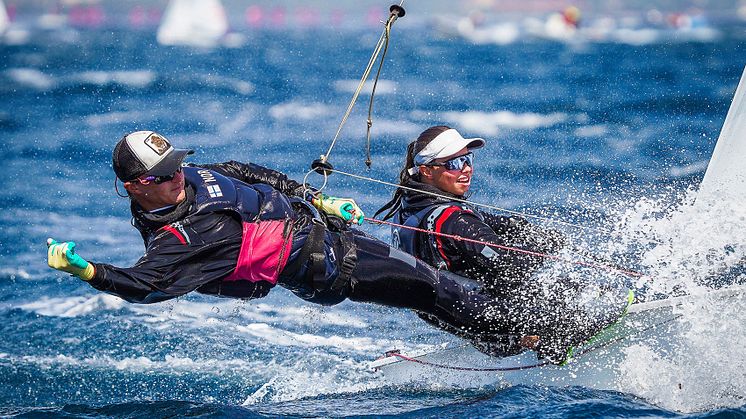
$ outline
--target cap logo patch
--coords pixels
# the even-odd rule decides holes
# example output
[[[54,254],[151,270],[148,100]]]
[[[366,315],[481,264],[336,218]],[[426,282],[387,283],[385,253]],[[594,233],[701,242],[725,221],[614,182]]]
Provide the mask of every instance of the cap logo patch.
[[[149,146],[152,150],[158,154],[159,156],[164,154],[171,146],[169,142],[164,138],[157,134],[153,133],[144,140],[145,144]]]

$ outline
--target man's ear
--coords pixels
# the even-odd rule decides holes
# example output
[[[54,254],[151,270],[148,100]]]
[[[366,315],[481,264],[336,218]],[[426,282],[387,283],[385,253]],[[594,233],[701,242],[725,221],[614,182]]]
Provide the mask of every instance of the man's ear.
[[[131,195],[137,195],[140,191],[140,183],[138,182],[124,182],[123,184],[126,191]]]

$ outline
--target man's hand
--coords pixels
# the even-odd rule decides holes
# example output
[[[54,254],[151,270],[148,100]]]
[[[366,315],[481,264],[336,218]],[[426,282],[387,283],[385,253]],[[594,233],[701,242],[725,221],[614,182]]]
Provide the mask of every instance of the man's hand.
[[[326,195],[327,194],[321,194],[313,197],[312,204],[318,209],[330,215],[338,216],[349,223],[356,223],[360,225],[363,223],[364,218],[364,214],[361,208],[356,204],[354,200],[347,198],[338,198]]]
[[[59,243],[51,238],[47,239],[48,253],[48,265],[52,268],[69,273],[87,281],[91,280],[94,276],[95,270],[94,266],[75,253],[75,248],[76,244],[73,242],[65,242]]]

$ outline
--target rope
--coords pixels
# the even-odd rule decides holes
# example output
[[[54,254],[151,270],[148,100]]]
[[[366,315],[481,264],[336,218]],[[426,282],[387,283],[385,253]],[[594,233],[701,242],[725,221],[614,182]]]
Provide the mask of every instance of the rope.
[[[363,87],[382,48],[388,48],[388,42],[391,27],[399,15],[392,10],[385,24],[384,30],[379,39],[366,67],[345,113],[332,140],[329,148],[326,154],[321,156],[323,161],[327,160],[352,110]],[[383,57],[380,64],[383,65]],[[371,99],[371,108],[372,106],[372,97]],[[403,4],[404,0],[399,4]],[[379,72],[380,75],[380,67]]]
[[[547,361],[541,362],[535,364],[511,367],[469,367],[455,366],[437,363],[421,360],[403,355],[397,352],[392,351],[385,354],[396,357],[406,361],[441,369],[455,370],[460,371],[493,372],[504,372],[525,370],[545,366],[551,363]],[[597,346],[585,349],[573,355],[573,359],[581,356],[609,346],[625,339],[630,338],[676,320],[682,317],[682,315],[677,315],[673,317],[654,324],[629,335],[617,337]]]
[[[507,209],[487,204],[479,203],[440,194],[434,192],[421,190],[368,177],[345,172],[337,169],[327,169],[331,172],[358,179],[372,182],[420,193],[442,198],[449,200],[468,204],[514,215],[519,215],[527,218],[531,218],[553,223],[581,229],[599,231],[609,234],[613,231],[600,228],[584,226],[550,218]]]
[[[416,363],[423,365],[431,366],[437,368],[461,371],[497,372],[508,371],[516,371],[530,369],[551,364],[547,361],[531,365],[508,367],[497,367],[489,368],[469,367],[453,366],[425,361],[410,357],[394,352],[390,352],[389,355],[399,358],[405,361]]]
[[[634,277],[640,277],[644,276],[643,274],[633,271],[610,266],[604,264],[565,259],[558,256],[531,251],[519,248],[501,245],[494,243],[476,240],[460,236],[413,227],[367,217],[364,217],[365,220],[371,223],[409,229],[415,231],[439,236],[461,241],[475,243],[510,251],[527,254],[533,256],[542,257],[571,264],[579,265],[604,270],[615,272]]]
[[[366,136],[366,166],[370,168],[372,163],[370,149],[370,139],[372,124],[373,124],[372,115],[375,93],[389,45],[390,37],[390,31],[393,20],[391,23],[387,23],[384,30],[385,40],[383,51],[377,72],[375,76],[370,98],[368,112]],[[392,10],[389,19],[396,16],[396,11]]]

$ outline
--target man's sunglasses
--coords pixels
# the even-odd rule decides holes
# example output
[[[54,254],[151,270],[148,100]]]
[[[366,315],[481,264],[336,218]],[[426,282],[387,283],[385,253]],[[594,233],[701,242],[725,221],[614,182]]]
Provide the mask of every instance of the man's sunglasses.
[[[452,158],[444,162],[440,163],[429,163],[425,166],[443,166],[447,170],[463,170],[465,164],[467,164],[473,168],[473,153],[469,151],[469,153]]]
[[[182,169],[180,166],[175,172],[169,175],[157,176],[148,176],[141,178],[134,179],[142,184],[146,185],[152,182],[156,184],[160,184],[171,181],[175,178],[177,174],[181,173]]]

